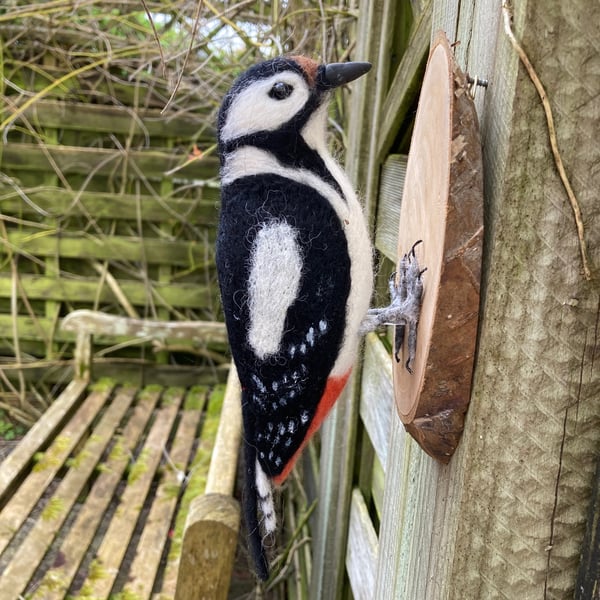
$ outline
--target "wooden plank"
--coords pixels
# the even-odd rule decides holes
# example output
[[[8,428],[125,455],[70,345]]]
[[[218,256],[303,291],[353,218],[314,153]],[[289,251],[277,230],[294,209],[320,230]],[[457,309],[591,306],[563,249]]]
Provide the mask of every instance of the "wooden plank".
[[[350,514],[347,551],[346,556],[346,567],[350,581],[353,598],[357,600],[372,600],[380,595],[375,597],[375,579],[378,556],[378,540],[366,505],[360,490],[355,489],[352,494]]]
[[[192,501],[186,522],[175,596],[176,600],[193,600],[199,597],[226,599],[237,545],[237,538],[240,522],[240,505],[232,496],[236,475],[242,422],[241,413],[241,389],[234,365],[230,369],[217,432],[206,482],[205,493]],[[214,546],[213,539],[220,539],[219,547]]]
[[[116,168],[125,163],[128,167],[126,173],[131,178],[138,178],[142,175],[149,180],[155,181],[165,177],[165,173],[177,167],[182,167],[177,173],[177,177],[204,180],[214,178],[218,172],[218,158],[211,156],[189,163],[183,167],[188,157],[154,150],[129,150],[126,154],[119,149],[97,148],[74,146],[46,145],[43,149],[37,144],[20,143],[4,145],[2,159],[3,170],[10,172],[18,171],[53,172],[57,167],[63,175],[88,175],[92,173],[97,177],[113,175]],[[50,166],[49,157],[56,167]]]
[[[2,508],[0,515],[0,554],[3,552],[17,531],[21,527],[40,498],[73,451],[77,446],[106,402],[112,391],[112,386],[101,390],[91,392],[83,402],[76,413],[44,452],[35,454],[35,464],[26,479],[19,485],[18,492],[14,494]]]
[[[89,574],[84,585],[92,597],[100,599],[109,597],[116,578],[119,572],[119,566],[122,562],[130,542],[150,488],[162,459],[162,452],[167,443],[184,394],[180,392],[172,395],[167,403],[163,398],[163,404],[156,413],[156,417],[142,448],[131,468],[127,485],[120,499],[119,505],[112,519],[94,559],[95,565],[102,573],[103,577],[96,577],[94,573]]]
[[[418,95],[422,76],[429,50],[433,0],[430,1],[418,17],[413,26],[413,30],[408,47],[397,70],[381,109],[380,126],[376,133],[377,142],[375,152],[378,160],[382,161],[389,150],[397,134],[400,125],[406,117],[408,111]]]
[[[316,527],[310,529],[313,536],[313,570],[309,598],[337,598],[342,591],[347,535],[347,527],[350,504],[351,485],[355,453],[356,431],[359,410],[356,392],[356,377],[354,373],[330,414],[323,424],[321,431],[322,440],[319,479],[320,496]]]
[[[186,340],[226,342],[226,332],[224,323],[220,322],[198,321],[161,321],[142,319],[138,319],[107,314],[99,311],[83,310],[77,310],[66,316],[62,322],[62,329],[66,331],[84,331],[91,334],[99,334],[140,338]]]
[[[159,593],[160,599],[169,600],[175,598],[179,574],[182,570],[181,564],[184,539],[188,519],[193,502],[204,494],[215,441],[219,425],[222,405],[225,393],[225,386],[216,386],[210,394],[200,434],[198,448],[189,471],[189,480],[178,510],[164,572],[162,586]],[[198,388],[195,392],[195,397],[202,397],[203,393],[202,388]]]
[[[401,204],[407,163],[407,155],[392,154],[388,156],[382,168],[377,209],[377,222],[375,242],[376,248],[381,252],[396,266],[398,259],[398,234]]]
[[[74,231],[62,232],[58,235],[53,232],[45,232],[40,237],[39,232],[10,231],[3,243],[8,243],[13,252],[25,256],[31,255],[40,256],[59,256],[63,259],[68,258],[121,261],[126,258],[130,262],[142,262],[146,264],[170,264],[174,266],[183,266],[193,269],[209,269],[213,264],[206,256],[206,242],[193,240],[187,241],[171,241],[162,239],[142,238],[135,236],[115,236],[98,238]]]
[[[220,420],[208,474],[205,493],[212,493],[226,495],[232,495],[236,478],[239,449],[242,432],[241,397],[241,389],[236,369],[232,362],[229,372],[225,395],[222,406]]]
[[[0,464],[0,500],[4,503],[6,496],[22,473],[32,461],[35,454],[45,447],[63,421],[68,416],[82,396],[87,386],[87,380],[75,380],[70,382],[66,388],[52,404],[44,414],[44,418],[39,420],[32,426],[16,448]]]
[[[376,82],[369,98],[369,104],[362,113],[355,114],[357,121],[362,122],[368,127],[368,131],[363,142],[367,152],[363,168],[364,180],[359,182],[364,186],[365,202],[365,210],[371,227],[374,226],[376,211],[376,196],[380,166],[380,160],[378,152],[378,133],[384,125],[381,121],[381,106],[384,101],[388,89],[389,79],[394,67],[391,62],[394,51],[394,26],[396,19],[398,4],[395,0],[383,0],[376,3],[375,11],[381,11],[379,23],[373,21],[368,35],[372,45],[372,58],[376,58],[377,71]]]
[[[135,557],[129,571],[126,584],[123,591],[125,595],[129,594],[139,600],[150,598],[166,544],[169,538],[169,533],[179,497],[185,487],[185,479],[193,445],[202,414],[202,405],[191,410],[181,411],[180,420],[169,455],[169,460],[165,467],[165,473],[158,487],[137,548]]]
[[[114,432],[112,438],[114,443],[107,459],[102,463],[100,474],[94,483],[75,521],[61,544],[57,555],[61,557],[57,565],[48,570],[34,593],[33,598],[39,600],[59,600],[65,597],[104,515],[114,498],[115,491],[130,461],[131,456],[150,418],[160,396],[161,390],[141,390],[138,394],[133,412],[121,433]],[[97,576],[102,575],[98,571]]]
[[[98,133],[108,133],[134,135],[144,134],[151,137],[176,138],[213,143],[216,136],[214,128],[206,125],[206,114],[190,112],[182,112],[178,114],[164,114],[158,109],[131,108],[124,106],[115,106],[77,102],[68,102],[53,100],[40,100],[25,110],[24,115],[35,125],[65,130],[91,131]]]
[[[18,316],[15,320],[20,341],[32,340],[36,341],[52,339],[56,342],[74,342],[76,332],[57,330],[57,322],[53,319],[42,317],[34,319],[28,316]],[[95,345],[111,345],[123,342],[132,342],[132,337],[107,335],[98,335],[95,339]],[[0,340],[4,337],[12,340],[12,316],[0,314]],[[226,344],[222,334],[215,328],[215,334],[210,333],[210,338],[203,338],[201,329],[197,329],[198,342],[220,345]],[[103,365],[108,362],[119,362],[119,359],[106,359],[99,358],[94,360],[97,368],[96,373],[102,372]],[[150,335],[146,338],[139,337],[139,344],[146,343],[153,339],[161,339],[167,341],[174,338],[164,338]],[[155,363],[142,361],[138,363],[138,368],[145,364],[149,365]],[[168,372],[159,370],[162,374],[168,377]],[[180,365],[172,365],[174,369],[178,369]],[[126,365],[128,359],[121,359]],[[27,364],[23,364],[23,368],[27,369]],[[185,372],[185,366],[180,369]]]
[[[373,502],[379,518],[381,522],[383,511],[385,484],[385,472],[379,460],[376,457],[373,462],[371,477],[371,491]]]
[[[77,461],[77,468],[69,471],[49,500],[40,518],[13,556],[3,574],[2,586],[0,590],[0,600],[12,600],[17,595],[23,593],[29,581],[67,517],[70,510],[90,477],[109,441],[132,401],[134,394],[134,389],[122,389],[117,395],[102,417],[92,436],[88,440],[78,455],[73,459]]]
[[[392,417],[395,413],[394,396],[392,378],[392,358],[381,341],[375,333],[369,333],[365,339],[365,351],[363,373],[361,381],[361,393],[360,414],[374,449],[384,471],[386,471],[390,425]]]
[[[52,276],[23,274],[19,274],[19,284],[24,295],[30,300],[49,299],[72,302],[76,299],[78,303],[93,303],[97,301],[103,303],[116,302],[115,292],[105,283],[101,287],[98,276],[94,279],[79,277],[70,279],[66,276]],[[137,306],[146,306],[150,292],[158,306],[185,308],[197,308],[201,306],[207,306],[214,300],[215,290],[201,284],[171,282],[167,283],[153,282],[151,286],[142,281],[129,281],[120,279],[118,283],[121,290],[131,304]],[[0,298],[11,298],[12,277],[7,273],[0,273]]]
[[[377,568],[376,598],[399,598],[426,599],[422,592],[425,586],[432,529],[432,508],[435,504],[436,486],[430,486],[431,476],[427,476],[427,469],[436,476],[441,467],[435,461],[423,453],[415,442],[406,433],[398,416],[394,414],[389,441],[389,464],[396,467],[387,470],[379,542],[379,558]],[[420,471],[423,475],[423,481],[417,478]]]
[[[40,216],[40,209],[52,217],[91,216],[96,220],[107,219],[173,222],[190,222],[198,226],[215,224],[217,220],[216,204],[219,197],[219,191],[215,182],[214,187],[205,184],[194,189],[194,198],[189,199],[172,196],[166,197],[85,191],[76,191],[48,186],[39,186],[32,188],[16,188],[0,183],[0,196],[2,207],[2,214],[31,218]],[[23,194],[29,199],[31,203],[23,202]]]

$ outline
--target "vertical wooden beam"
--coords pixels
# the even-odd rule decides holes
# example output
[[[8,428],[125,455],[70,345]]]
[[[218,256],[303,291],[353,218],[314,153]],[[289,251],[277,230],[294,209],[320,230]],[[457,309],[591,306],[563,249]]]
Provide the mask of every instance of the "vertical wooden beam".
[[[431,583],[423,598],[520,597],[572,597],[600,434],[600,381],[597,368],[598,286],[582,278],[574,221],[550,153],[548,130],[540,100],[502,29],[501,4],[486,1],[470,5],[435,1],[434,28],[450,29],[455,25],[457,52],[468,72],[490,79],[488,90],[477,95],[484,151],[486,234],[479,347],[467,426],[458,452],[436,481],[438,492],[433,519],[430,562]],[[589,85],[589,66],[600,61],[592,24],[600,18],[600,7],[581,0],[565,6],[522,2],[515,4],[514,28],[544,84],[555,115],[559,146],[587,222],[587,247],[599,257],[600,228],[591,226],[597,219],[598,165],[600,150],[593,134],[599,98]]]

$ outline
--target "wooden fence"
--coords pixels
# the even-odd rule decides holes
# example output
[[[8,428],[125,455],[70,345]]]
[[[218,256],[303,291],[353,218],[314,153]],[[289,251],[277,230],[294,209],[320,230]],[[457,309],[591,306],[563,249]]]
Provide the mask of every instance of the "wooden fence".
[[[218,207],[218,160],[213,152],[215,100],[201,91],[190,91],[190,82],[184,78],[182,91],[163,115],[170,92],[167,83],[145,71],[130,77],[139,64],[120,63],[117,56],[94,68],[89,59],[81,59],[86,69],[81,73],[60,58],[67,48],[84,42],[51,29],[36,29],[25,23],[1,27],[3,46],[3,107],[0,111],[3,133],[0,145],[0,351],[5,395],[36,398],[26,388],[65,380],[63,366],[71,355],[74,339],[59,328],[60,320],[73,309],[88,308],[134,317],[171,320],[215,320],[218,316],[218,298],[213,253]],[[225,376],[217,367],[226,361],[224,344],[167,348],[156,345],[95,339],[99,373],[121,374],[132,380],[177,379],[178,383],[219,380]]]
[[[489,80],[489,88],[476,94],[484,156],[486,238],[478,347],[470,407],[462,442],[447,467],[428,457],[405,431],[394,406],[389,338],[371,334],[366,338],[363,368],[324,426],[317,492],[319,507],[313,523],[313,571],[309,597],[420,600],[495,598],[590,598],[599,580],[593,557],[598,555],[597,453],[600,441],[600,383],[597,334],[599,295],[597,272],[600,245],[597,202],[599,146],[591,132],[596,127],[591,106],[598,108],[597,86],[589,87],[588,64],[598,64],[598,49],[593,47],[595,6],[583,1],[567,6],[514,2],[514,27],[545,85],[556,118],[559,144],[584,215],[586,243],[596,269],[591,281],[586,280],[580,257],[575,221],[552,158],[543,106],[503,27],[502,2],[378,1],[361,3],[355,58],[374,62],[374,73],[354,84],[350,117],[348,167],[365,199],[381,261],[380,290],[397,258],[398,221],[406,162],[419,88],[431,41],[439,29],[445,30],[463,70]]]

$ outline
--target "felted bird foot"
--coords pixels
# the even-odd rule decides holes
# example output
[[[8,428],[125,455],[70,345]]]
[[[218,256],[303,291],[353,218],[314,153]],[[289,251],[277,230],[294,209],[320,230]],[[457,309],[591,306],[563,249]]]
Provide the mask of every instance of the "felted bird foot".
[[[368,313],[361,326],[361,330],[363,334],[385,325],[395,325],[395,341],[394,354],[396,361],[400,362],[400,353],[404,340],[407,327],[408,329],[408,358],[405,365],[408,372],[412,374],[412,367],[416,353],[418,324],[420,313],[423,288],[422,274],[426,271],[426,268],[421,270],[415,253],[415,247],[423,240],[419,240],[412,247],[409,252],[405,254],[399,262],[397,272],[392,273],[389,280],[389,286],[391,302],[387,307],[369,309]]]

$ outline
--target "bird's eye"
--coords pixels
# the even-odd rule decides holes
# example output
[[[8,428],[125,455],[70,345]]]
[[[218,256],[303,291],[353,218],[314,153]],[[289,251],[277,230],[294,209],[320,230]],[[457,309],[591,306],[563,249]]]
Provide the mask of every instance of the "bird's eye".
[[[282,82],[276,82],[273,86],[269,92],[269,96],[277,100],[283,100],[289,97],[292,93],[294,89],[292,85]]]

